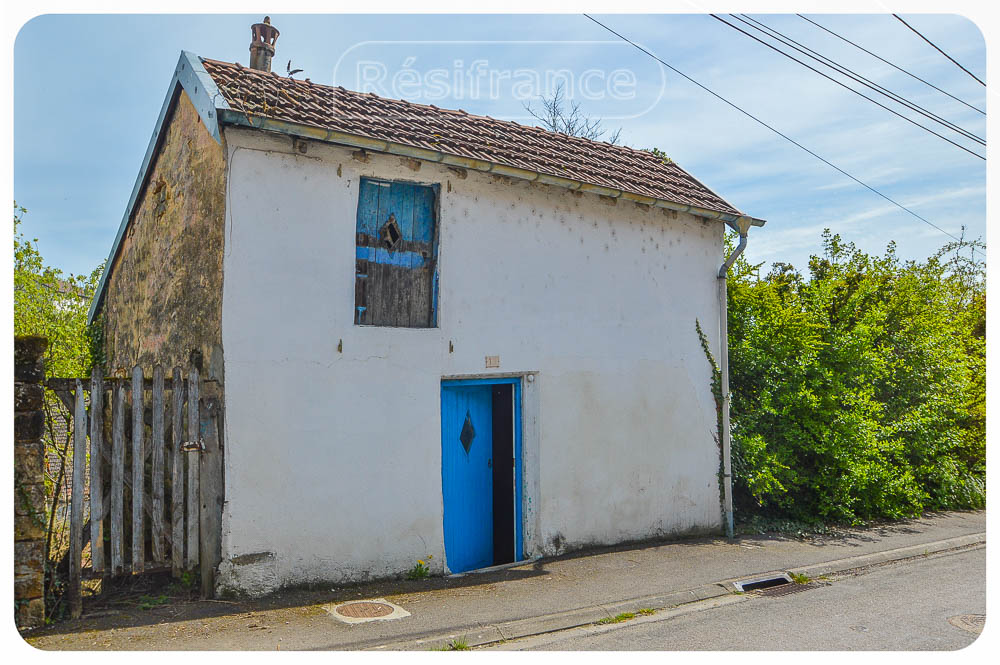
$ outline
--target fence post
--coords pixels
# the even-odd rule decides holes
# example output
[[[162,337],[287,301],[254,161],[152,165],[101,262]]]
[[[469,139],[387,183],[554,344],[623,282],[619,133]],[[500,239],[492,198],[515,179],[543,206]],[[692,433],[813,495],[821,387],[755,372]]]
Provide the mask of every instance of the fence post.
[[[92,371],[90,394],[90,420],[91,424],[90,437],[90,498],[91,548],[92,568],[95,573],[104,571],[104,555],[103,540],[104,536],[103,521],[104,512],[102,467],[103,463],[103,426],[104,392],[102,371],[101,367],[94,367]],[[102,583],[102,592],[105,587]]]
[[[124,535],[122,527],[123,522],[124,458],[124,429],[125,389],[120,381],[116,381],[113,388],[112,433],[111,486],[111,511],[110,526],[112,575],[122,574],[124,565],[123,541]]]
[[[180,577],[183,566],[184,540],[184,458],[181,452],[183,418],[184,384],[182,380],[180,367],[175,367],[173,371],[172,392],[172,435],[171,448],[172,452],[171,509],[171,545],[172,573],[173,577]]]
[[[75,405],[73,417],[73,455],[72,476],[69,484],[72,489],[70,508],[70,540],[69,581],[67,589],[71,618],[79,618],[82,612],[82,545],[83,523],[83,500],[86,472],[87,440],[87,421],[85,399],[82,381],[77,378],[75,390]]]
[[[44,354],[48,341],[42,337],[15,337],[14,344],[14,588],[16,624],[20,629],[44,625],[45,613],[44,596],[45,533],[44,454],[43,430],[44,426]]]
[[[144,487],[144,464],[145,460],[143,434],[144,436],[143,397],[144,393],[142,368],[137,365],[133,368],[132,377],[132,526],[132,573],[142,572],[144,561],[144,531],[143,527],[144,517],[143,509]]]
[[[187,555],[185,560],[186,568],[192,570],[199,562],[199,490],[199,461],[200,451],[197,447],[200,439],[199,392],[200,385],[198,369],[192,367],[189,374],[188,385],[188,443],[195,447],[191,452],[186,453],[188,466],[187,511]]]
[[[164,457],[164,374],[162,366],[156,365],[153,370],[152,403],[151,436],[151,520],[150,518],[152,558],[156,566],[164,560],[163,537],[163,513],[164,479],[163,475]]]
[[[221,402],[218,383],[208,380],[203,387],[204,396],[201,401],[200,426],[200,434],[205,448],[200,458],[200,550],[201,596],[210,599],[214,594],[216,568],[221,560],[221,523],[223,496],[222,457],[220,441]]]

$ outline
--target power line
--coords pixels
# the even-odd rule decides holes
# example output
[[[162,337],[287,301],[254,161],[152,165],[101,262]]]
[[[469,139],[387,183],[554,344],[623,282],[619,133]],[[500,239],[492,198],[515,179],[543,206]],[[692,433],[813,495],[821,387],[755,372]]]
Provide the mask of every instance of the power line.
[[[717,15],[709,14],[714,18],[722,23],[803,66],[844,88],[933,135],[985,161],[985,157],[919,123],[853,88],[830,76],[774,46],[747,32],[739,27],[726,21]]]
[[[986,112],[970,104],[912,73],[885,59],[872,52],[826,27],[801,14],[796,14],[802,19],[853,46],[914,79],[921,82],[930,87],[975,111],[986,116]]]
[[[631,40],[584,12],[585,17],[644,53],[677,74],[756,122],[862,186],[923,222],[955,240],[961,242],[959,238],[941,228],[910,209],[857,178],[755,116],[682,72],[643,47]]]
[[[918,31],[896,14],[892,14],[893,16],[934,48],[940,53],[974,79],[985,87],[986,83],[981,80],[964,67]]]
[[[856,72],[819,53],[758,20],[744,14],[738,16],[730,15],[752,28],[813,59],[827,67],[904,106],[984,146],[986,145],[985,139],[912,102]]]

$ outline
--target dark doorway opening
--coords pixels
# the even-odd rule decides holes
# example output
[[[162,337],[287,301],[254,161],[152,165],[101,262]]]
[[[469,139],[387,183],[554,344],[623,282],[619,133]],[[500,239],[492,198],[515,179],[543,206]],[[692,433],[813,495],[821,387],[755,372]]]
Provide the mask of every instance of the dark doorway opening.
[[[492,460],[493,482],[493,525],[494,565],[514,562],[516,542],[515,500],[516,496],[514,422],[514,386],[510,384],[492,385],[492,417],[493,451]]]

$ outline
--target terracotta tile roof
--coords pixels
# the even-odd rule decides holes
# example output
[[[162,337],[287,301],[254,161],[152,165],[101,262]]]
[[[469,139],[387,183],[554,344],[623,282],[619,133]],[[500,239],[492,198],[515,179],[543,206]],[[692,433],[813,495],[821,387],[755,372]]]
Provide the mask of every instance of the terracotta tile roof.
[[[362,93],[285,77],[215,60],[202,59],[203,65],[232,109],[249,114],[412,146],[575,180],[714,211],[739,215],[739,211],[674,163],[665,163],[652,153],[565,135],[512,122]]]

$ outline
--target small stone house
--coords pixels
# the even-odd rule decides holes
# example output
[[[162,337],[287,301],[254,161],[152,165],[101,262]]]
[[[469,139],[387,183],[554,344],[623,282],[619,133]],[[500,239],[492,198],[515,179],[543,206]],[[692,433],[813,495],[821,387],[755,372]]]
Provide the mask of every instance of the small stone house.
[[[255,25],[250,67],[181,54],[90,314],[103,320],[109,369],[196,362],[224,388],[224,498],[218,587],[258,595],[292,584],[398,576],[429,557],[432,574],[466,571],[599,545],[722,529],[727,448],[720,442],[711,366],[696,330],[697,321],[718,359],[722,324],[719,282],[726,230],[760,226],[674,163],[646,152],[554,133],[542,129],[283,77],[269,71],[277,30],[265,23]]]

